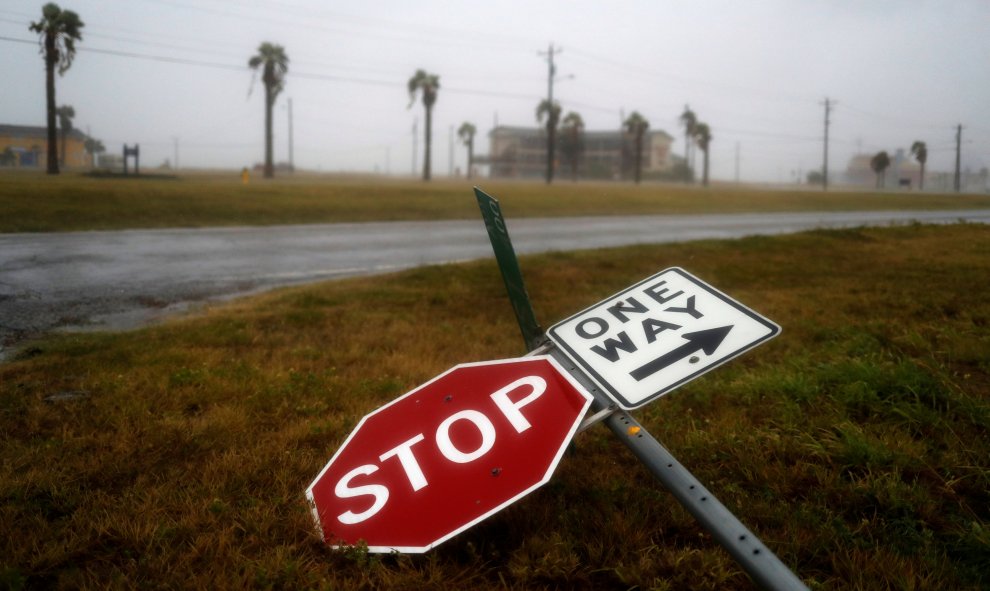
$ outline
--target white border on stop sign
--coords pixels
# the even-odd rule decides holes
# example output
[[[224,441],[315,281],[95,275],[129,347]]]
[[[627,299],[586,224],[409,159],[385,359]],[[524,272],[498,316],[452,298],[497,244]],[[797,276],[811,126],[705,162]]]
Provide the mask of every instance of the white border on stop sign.
[[[415,394],[459,368],[516,363],[522,363],[540,360],[548,361],[555,371],[565,379],[584,400],[584,404],[559,447],[541,480],[518,494],[473,520],[426,546],[414,547],[368,546],[368,552],[383,553],[397,552],[404,553],[423,553],[458,535],[524,497],[549,481],[570,442],[574,437],[576,432],[593,401],[592,395],[566,371],[554,357],[546,355],[535,355],[526,357],[464,363],[454,366],[399,397],[367,414],[361,419],[335,453],[308,487],[305,494],[317,529],[323,539],[323,528],[314,500],[312,490],[341,454],[368,419],[404,399]],[[347,546],[330,544],[335,549]]]

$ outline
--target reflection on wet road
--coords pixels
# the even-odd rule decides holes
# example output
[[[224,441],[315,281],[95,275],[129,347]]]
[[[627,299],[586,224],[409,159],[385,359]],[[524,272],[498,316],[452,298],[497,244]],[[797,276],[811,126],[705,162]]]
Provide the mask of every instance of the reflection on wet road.
[[[20,340],[55,329],[135,327],[196,302],[238,296],[283,285],[389,271],[408,267],[493,256],[482,220],[463,221],[399,222],[258,227],[0,235],[0,357]],[[640,243],[659,243],[786,233],[821,227],[843,227],[912,222],[947,223],[961,220],[988,223],[990,210],[966,211],[795,213],[674,216],[630,216],[509,220],[509,231],[518,254],[548,251],[586,249]]]

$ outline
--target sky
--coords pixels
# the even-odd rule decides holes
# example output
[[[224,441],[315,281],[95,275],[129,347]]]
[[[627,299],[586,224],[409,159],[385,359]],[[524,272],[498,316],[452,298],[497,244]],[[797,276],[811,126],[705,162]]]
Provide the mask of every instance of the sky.
[[[830,103],[829,164],[831,172],[843,170],[853,154],[908,149],[916,139],[928,143],[928,171],[953,170],[957,125],[962,125],[962,166],[975,171],[990,165],[990,3],[985,0],[459,0],[363,0],[64,0],[59,6],[77,12],[85,24],[73,66],[57,80],[57,102],[75,107],[75,125],[119,153],[123,144],[140,144],[143,168],[178,159],[181,167],[238,169],[264,160],[264,92],[247,63],[262,41],[283,45],[290,59],[289,73],[274,110],[275,160],[288,161],[291,98],[294,162],[299,169],[412,175],[415,138],[421,167],[424,113],[418,98],[411,105],[406,83],[418,68],[440,76],[440,89],[433,115],[433,171],[439,177],[465,168],[466,151],[454,134],[464,121],[477,126],[476,153],[488,153],[488,134],[494,125],[536,126],[535,107],[547,95],[549,47],[554,47],[554,96],[565,112],[578,111],[589,130],[616,129],[633,110],[676,138],[672,150],[683,155],[685,138],[678,119],[686,104],[712,129],[711,174],[715,180],[784,183],[822,167],[826,98]],[[44,126],[44,70],[36,35],[27,26],[40,17],[42,1],[4,0],[0,5],[0,123]]]

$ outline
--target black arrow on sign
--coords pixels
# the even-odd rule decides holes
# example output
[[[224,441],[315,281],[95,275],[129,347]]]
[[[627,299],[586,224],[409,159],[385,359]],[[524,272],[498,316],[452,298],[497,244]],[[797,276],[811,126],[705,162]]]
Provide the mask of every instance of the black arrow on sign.
[[[639,381],[644,379],[696,352],[701,351],[708,355],[713,354],[723,341],[734,325],[730,325],[722,327],[703,330],[682,335],[688,342],[630,372],[631,377]]]

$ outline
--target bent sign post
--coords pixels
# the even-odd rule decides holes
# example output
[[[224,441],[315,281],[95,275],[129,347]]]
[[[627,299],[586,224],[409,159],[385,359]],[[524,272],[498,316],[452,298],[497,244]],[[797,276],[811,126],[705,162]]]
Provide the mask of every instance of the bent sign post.
[[[324,540],[333,545],[366,544],[371,552],[424,552],[511,504],[548,481],[593,398],[549,356],[536,357],[459,365],[364,417],[306,492]]]
[[[595,398],[595,407],[613,433],[732,556],[759,586],[769,590],[808,591],[804,583],[655,438],[624,410],[616,409],[615,403],[638,407],[780,333],[780,327],[679,269],[668,269],[552,327],[550,352]],[[638,382],[634,388],[620,390],[609,385],[607,378],[614,375]],[[517,270],[510,278],[506,268],[519,266],[504,264],[498,259],[505,283],[522,283]],[[637,312],[639,331],[636,340],[622,327]],[[595,381],[591,377],[596,354],[613,365],[600,366]],[[723,320],[706,326],[690,323],[687,317],[700,321],[708,313],[708,321]],[[497,254],[504,238],[490,235]],[[679,314],[683,316],[673,320],[660,314]],[[478,198],[484,216],[485,201]],[[499,220],[504,230],[505,223],[499,210]],[[707,294],[722,302],[708,300]],[[578,359],[590,355],[592,361]],[[572,350],[565,353],[565,343]],[[678,277],[663,275],[671,272]]]
[[[627,410],[638,408],[779,334],[779,326],[680,268],[670,268],[650,277],[551,327],[548,332],[550,339],[583,369],[618,405]]]
[[[474,191],[506,289],[511,304],[528,350],[534,350],[543,340],[543,331],[537,321],[522,277],[517,258],[508,233],[498,200],[475,187]]]

